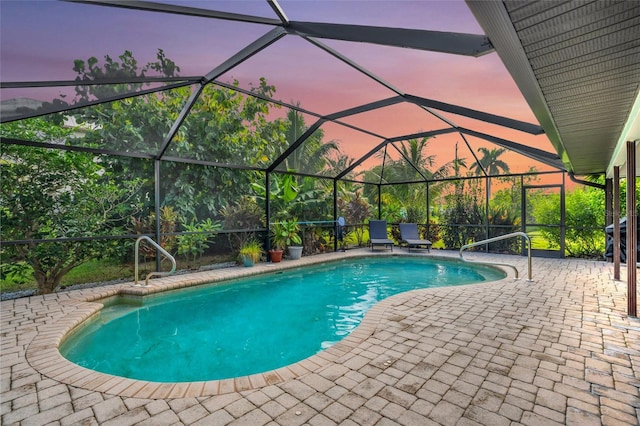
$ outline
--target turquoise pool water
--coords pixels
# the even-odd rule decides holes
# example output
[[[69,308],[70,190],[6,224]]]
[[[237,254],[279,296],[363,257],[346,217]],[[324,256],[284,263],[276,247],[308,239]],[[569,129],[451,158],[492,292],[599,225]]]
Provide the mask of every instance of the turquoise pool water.
[[[452,261],[397,256],[352,259],[246,278],[222,284],[200,286],[147,297],[140,303],[120,303],[104,308],[95,320],[90,321],[62,343],[60,351],[68,360],[97,371],[130,378],[159,382],[178,382],[212,380],[242,376],[272,370],[307,358],[341,340],[357,327],[368,310],[379,301],[395,294],[415,289],[458,285],[503,279],[506,274],[495,269]]]

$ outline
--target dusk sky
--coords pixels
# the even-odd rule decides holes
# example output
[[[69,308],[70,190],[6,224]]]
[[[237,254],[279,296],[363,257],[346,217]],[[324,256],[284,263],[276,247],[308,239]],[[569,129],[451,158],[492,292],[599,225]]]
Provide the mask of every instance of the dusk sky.
[[[116,58],[126,50],[131,50],[140,65],[154,60],[158,48],[181,67],[180,76],[203,75],[272,28],[268,26],[54,1],[26,1],[0,0],[0,76],[3,82],[23,81],[74,80],[73,61],[95,56],[101,59],[108,54]],[[478,58],[358,43],[322,40],[326,44],[404,92],[423,97],[535,123],[536,119],[495,52]],[[299,37],[287,36],[218,79],[227,82],[237,78],[246,89],[263,77],[277,88],[275,98],[292,103],[300,102],[303,108],[322,114],[330,113],[396,95],[382,86]],[[282,1],[280,5],[290,20],[381,26],[479,34],[484,33],[463,1]],[[345,122],[368,129],[384,137],[391,137],[447,127],[444,123],[414,105],[402,104],[347,118]],[[550,151],[552,147],[545,136],[534,136],[446,113],[441,114],[458,125]],[[276,18],[266,1],[164,1],[170,3],[215,10]],[[339,140],[343,151],[357,157],[382,141],[335,124],[323,126],[327,138]],[[440,163],[452,160],[455,143],[459,142],[459,155],[474,162],[458,134],[436,137],[429,145]],[[3,89],[0,95],[3,100],[15,97],[24,97],[45,100],[51,89],[24,89],[19,91]],[[513,153],[506,158],[512,165],[512,171],[523,171],[535,164],[540,171],[550,169]],[[474,138],[468,138],[473,148],[495,146]],[[56,88],[54,93],[68,92],[71,97],[73,90]],[[307,125],[312,124],[315,118],[307,117]]]

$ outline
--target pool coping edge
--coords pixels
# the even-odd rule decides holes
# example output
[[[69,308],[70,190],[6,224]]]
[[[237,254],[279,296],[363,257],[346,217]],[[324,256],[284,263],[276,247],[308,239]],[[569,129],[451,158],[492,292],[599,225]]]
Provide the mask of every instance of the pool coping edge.
[[[251,268],[235,267],[156,279],[151,287],[135,287],[132,282],[85,291],[81,290],[73,291],[71,297],[63,304],[76,308],[54,324],[44,325],[28,346],[26,352],[26,360],[35,370],[49,378],[75,387],[120,396],[153,399],[164,399],[211,396],[256,389],[298,378],[321,369],[352,353],[357,347],[374,333],[388,308],[418,292],[422,292],[437,289],[419,289],[394,295],[377,303],[367,312],[359,325],[346,337],[334,345],[298,362],[273,370],[246,376],[218,380],[191,382],[154,382],[127,378],[99,372],[79,366],[63,357],[59,351],[60,344],[79,326],[101,310],[104,305],[98,301],[124,294],[142,296],[215,282],[221,282],[276,271],[336,261],[346,258],[368,257],[372,255],[401,256],[424,256],[419,254],[372,252],[347,253],[339,258],[328,255],[308,256],[296,261],[284,261],[279,264],[257,265]],[[450,260],[456,260],[451,256],[429,255],[430,258]],[[508,277],[491,283],[500,283],[510,279]]]

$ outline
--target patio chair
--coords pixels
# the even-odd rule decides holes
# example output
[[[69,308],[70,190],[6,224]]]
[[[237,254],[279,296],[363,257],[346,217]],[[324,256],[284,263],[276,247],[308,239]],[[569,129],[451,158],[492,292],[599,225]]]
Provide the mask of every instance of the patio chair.
[[[431,241],[425,239],[421,239],[418,233],[417,223],[400,223],[399,226],[401,237],[401,244],[406,244],[409,252],[411,252],[411,248],[426,248],[429,253],[432,243]]]
[[[385,248],[389,248],[393,251],[394,242],[388,238],[387,233],[387,224],[385,220],[369,220],[369,234],[371,249],[373,252],[374,247],[382,245]]]

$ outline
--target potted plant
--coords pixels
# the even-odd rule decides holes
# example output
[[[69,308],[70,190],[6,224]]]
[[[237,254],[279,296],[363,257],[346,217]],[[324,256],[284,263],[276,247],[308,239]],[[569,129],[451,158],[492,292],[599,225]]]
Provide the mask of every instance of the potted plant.
[[[300,226],[295,218],[292,222],[286,222],[289,235],[289,240],[287,244],[288,254],[289,252],[289,258],[293,260],[297,260],[301,258],[303,248],[302,243],[302,239],[299,234]]]
[[[239,254],[239,258],[243,263],[246,268],[252,266],[259,261],[261,257],[264,252],[262,246],[260,242],[254,239],[250,239],[245,241],[240,249]]]
[[[295,218],[288,221],[283,221],[272,224],[272,231],[271,240],[274,248],[270,252],[272,262],[278,262],[281,260],[283,251],[288,247],[291,255],[291,247],[302,243],[302,241],[298,233],[300,228]],[[301,257],[301,251],[302,247],[300,247],[297,258]]]

